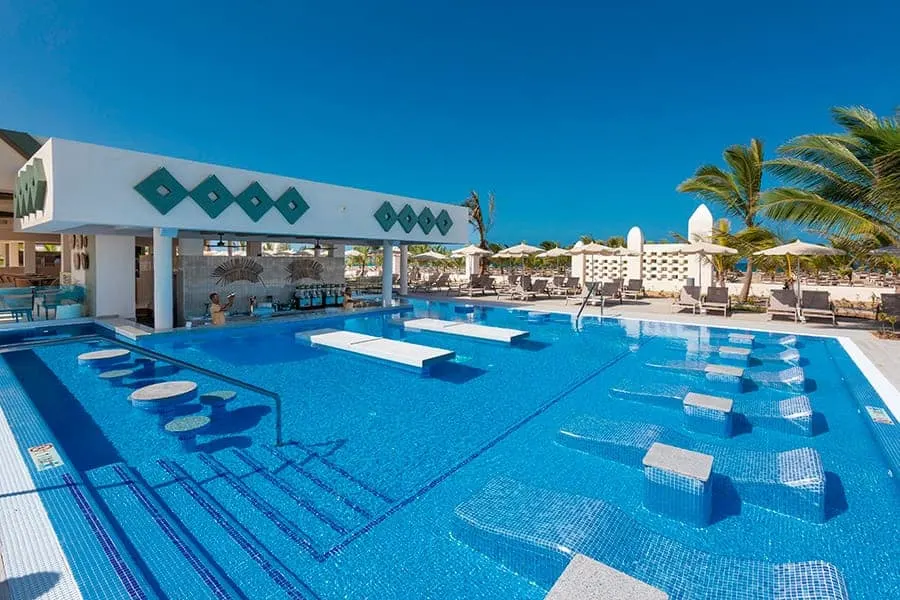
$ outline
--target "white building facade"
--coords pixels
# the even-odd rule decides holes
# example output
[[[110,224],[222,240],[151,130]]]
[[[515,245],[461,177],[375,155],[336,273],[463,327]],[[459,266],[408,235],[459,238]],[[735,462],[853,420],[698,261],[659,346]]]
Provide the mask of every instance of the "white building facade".
[[[626,237],[626,247],[635,255],[623,256],[576,255],[572,257],[572,274],[588,282],[610,281],[614,279],[641,279],[646,290],[661,291],[677,291],[690,279],[708,285],[713,282],[713,268],[708,259],[701,260],[698,256],[678,253],[687,244],[675,243],[645,243],[643,232],[636,226],[630,229]],[[714,222],[712,214],[702,203],[689,218],[687,226],[687,239],[708,241],[712,234]]]

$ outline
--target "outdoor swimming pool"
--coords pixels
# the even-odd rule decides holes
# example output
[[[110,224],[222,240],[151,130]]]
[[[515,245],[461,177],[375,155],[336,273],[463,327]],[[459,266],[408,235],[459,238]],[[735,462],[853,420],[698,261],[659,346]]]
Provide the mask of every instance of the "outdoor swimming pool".
[[[754,333],[752,343],[725,330],[616,319],[574,321],[567,315],[415,301],[410,308],[324,322],[286,322],[149,336],[139,344],[151,352],[103,370],[129,370],[125,377],[101,378],[102,371],[78,364],[79,354],[117,345],[96,337],[41,345],[2,354],[3,409],[23,449],[43,434],[27,413],[34,406],[62,451],[66,466],[33,474],[39,486],[60,481],[41,493],[85,597],[510,598],[543,598],[574,552],[581,552],[667,591],[672,598],[841,598],[843,581],[850,599],[873,600],[900,596],[900,492],[878,440],[891,425],[875,425],[863,406],[884,406],[836,339]],[[647,509],[641,458],[654,441],[714,456],[710,523],[702,527]],[[225,389],[238,394],[196,439],[197,452],[186,452],[179,440],[164,433],[159,416],[132,407],[128,394],[149,382],[194,380],[202,394]],[[295,333],[324,326],[453,350],[454,360],[434,366],[429,377],[341,351],[312,347]],[[414,315],[528,330],[528,338],[512,344],[489,343],[446,334],[406,331],[396,318]],[[734,398],[732,436],[709,435],[719,424],[686,419],[681,400],[690,391]],[[740,365],[745,353],[719,354],[722,347],[752,349],[740,389],[727,377],[707,376],[707,364]],[[95,524],[79,528],[71,524],[73,489],[84,513],[96,512]],[[210,415],[212,410],[194,399],[176,409],[179,415]],[[278,395],[284,445],[275,449]],[[216,373],[250,385],[239,388]]]

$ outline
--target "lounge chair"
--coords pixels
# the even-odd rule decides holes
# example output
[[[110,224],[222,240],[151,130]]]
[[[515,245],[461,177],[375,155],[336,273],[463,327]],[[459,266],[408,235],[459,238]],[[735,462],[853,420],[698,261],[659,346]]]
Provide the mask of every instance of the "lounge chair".
[[[446,273],[439,275],[422,285],[417,287],[415,291],[423,291],[430,292],[445,288],[449,291],[450,287],[450,275]]]
[[[881,303],[877,311],[879,315],[884,314],[890,317],[892,316],[900,320],[900,293],[883,293],[881,296]]]
[[[544,279],[538,279],[527,289],[522,288],[513,292],[510,298],[526,300],[536,299],[540,295],[545,294],[549,295],[546,289],[548,281]]]
[[[791,316],[797,322],[799,315],[797,305],[797,299],[793,290],[787,289],[773,289],[770,294],[768,302],[767,311],[770,320],[776,316]]]
[[[700,288],[696,286],[684,286],[680,291],[678,297],[673,304],[673,312],[678,312],[685,309],[690,308],[693,315],[701,308],[700,293]]]
[[[801,311],[801,318],[805,321],[809,318],[821,318],[830,319],[833,325],[836,325],[836,314],[830,301],[829,293],[825,291],[805,291],[802,293],[800,313]]]
[[[598,305],[602,304],[603,300],[599,293],[602,286],[601,282],[586,282],[576,293],[566,297],[566,305],[569,301],[571,299],[580,304],[584,303],[592,305]]]
[[[724,316],[728,317],[728,311],[730,308],[730,301],[727,287],[716,287],[710,286],[707,290],[706,299],[702,302],[702,306],[708,314],[711,311],[722,311]]]
[[[644,291],[642,283],[642,279],[629,279],[627,285],[623,288],[622,293],[623,299],[640,299],[643,295]]]
[[[602,300],[604,307],[608,301],[617,301],[621,304],[621,296],[619,279],[613,281],[604,283],[597,293]]]

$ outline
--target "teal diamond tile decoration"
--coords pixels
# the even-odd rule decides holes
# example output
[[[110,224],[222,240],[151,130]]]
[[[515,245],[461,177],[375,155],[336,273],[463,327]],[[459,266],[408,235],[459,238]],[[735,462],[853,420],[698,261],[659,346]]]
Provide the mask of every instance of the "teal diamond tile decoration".
[[[397,220],[406,233],[410,233],[418,222],[417,216],[414,210],[407,203],[397,215]]]
[[[293,224],[309,209],[309,205],[303,198],[301,194],[293,187],[289,187],[276,201],[275,206],[281,213],[288,223]]]
[[[229,206],[235,201],[234,196],[215,175],[211,175],[205,179],[190,192],[190,195],[193,199],[211,218],[215,219]]]
[[[258,182],[253,182],[242,192],[236,196],[235,200],[252,220],[256,223],[275,203]]]
[[[387,232],[392,228],[397,221],[398,216],[390,203],[385,201],[375,213],[374,215],[384,231]]]
[[[453,222],[446,210],[441,210],[437,217],[436,222],[436,226],[442,235],[446,235],[449,232],[453,225]]]
[[[35,158],[33,161],[33,174],[31,184],[31,193],[32,191],[31,204],[32,209],[30,212],[42,211],[44,209],[46,192],[46,176],[41,159]]]
[[[426,206],[419,214],[418,219],[418,223],[420,227],[425,234],[429,234],[436,224],[435,218],[431,210]]]
[[[46,176],[41,159],[36,158],[17,175],[13,201],[13,213],[18,219],[44,209],[46,192]]]
[[[188,195],[188,192],[163,166],[133,187],[134,189],[157,209],[161,214],[165,215]]]

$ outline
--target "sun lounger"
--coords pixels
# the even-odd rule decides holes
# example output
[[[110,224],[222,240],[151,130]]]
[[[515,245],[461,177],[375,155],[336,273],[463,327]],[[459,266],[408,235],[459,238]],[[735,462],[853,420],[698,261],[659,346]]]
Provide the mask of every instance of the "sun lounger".
[[[677,598],[815,598],[819,600],[849,600],[846,584],[837,568],[823,561],[785,563],[739,558],[729,554],[714,555],[658,533],[610,503],[595,498],[529,486],[510,479],[493,479],[479,492],[454,510],[453,537],[505,564],[507,568],[547,588],[553,585],[575,554],[581,554],[628,574]]]
[[[706,298],[702,301],[702,306],[708,314],[711,311],[722,311],[724,316],[728,316],[728,311],[730,308],[729,292],[727,287],[716,287],[710,286],[707,290]]]
[[[673,304],[673,312],[678,312],[685,309],[690,308],[692,313],[696,313],[701,306],[700,297],[700,288],[696,286],[684,286],[680,291],[678,297]]]
[[[623,299],[634,299],[636,300],[642,298],[644,291],[642,283],[642,279],[629,279],[627,285],[623,288],[622,293]]]
[[[799,316],[797,305],[797,300],[794,291],[781,289],[773,289],[770,294],[767,309],[767,313],[770,320],[776,316],[792,316],[796,322]]]
[[[425,331],[498,342],[509,343],[519,339],[523,339],[529,335],[528,331],[482,325],[459,321],[450,321],[428,318],[403,320],[403,325],[406,330],[417,331]]]
[[[455,358],[455,352],[448,350],[367,335],[349,331],[333,329],[321,329],[309,331],[301,331],[294,335],[296,339],[306,340],[313,346],[320,346],[352,353],[426,371],[434,364]]]
[[[802,294],[800,314],[801,312],[801,318],[805,321],[809,318],[821,318],[830,319],[833,325],[836,325],[836,314],[830,301],[829,293],[825,291],[804,291]]]
[[[545,294],[549,297],[549,295],[546,290],[547,280],[541,279],[537,280],[532,284],[529,277],[522,278],[530,285],[526,288],[524,284],[510,293],[511,299],[531,300]]]

